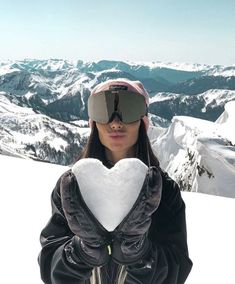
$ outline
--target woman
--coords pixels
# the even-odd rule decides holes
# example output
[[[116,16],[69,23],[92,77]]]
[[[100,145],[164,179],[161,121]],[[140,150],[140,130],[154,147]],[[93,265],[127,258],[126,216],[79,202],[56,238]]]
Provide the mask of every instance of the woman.
[[[124,158],[135,158],[148,167],[148,172],[135,205],[120,224],[111,232],[107,231],[96,219],[85,205],[80,193],[78,183],[74,174],[70,169],[58,181],[52,194],[52,217],[41,233],[41,239],[42,248],[39,259],[42,280],[48,284],[107,283],[114,284],[155,283],[174,284],[184,283],[192,267],[192,263],[188,256],[185,215],[185,205],[182,199],[178,186],[165,172],[160,169],[158,160],[154,155],[147,134],[148,125],[147,108],[150,100],[147,93],[140,81],[131,81],[124,79],[108,80],[95,87],[88,101],[88,113],[90,118],[91,134],[87,145],[80,158],[94,158],[100,160],[106,168],[111,168]]]

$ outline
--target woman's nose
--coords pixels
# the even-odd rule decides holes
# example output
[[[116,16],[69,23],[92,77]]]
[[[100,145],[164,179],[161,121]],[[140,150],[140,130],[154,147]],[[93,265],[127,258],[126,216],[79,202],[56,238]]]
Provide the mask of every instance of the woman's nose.
[[[118,130],[122,129],[123,125],[120,119],[119,119],[116,115],[110,123],[111,128],[114,130]]]

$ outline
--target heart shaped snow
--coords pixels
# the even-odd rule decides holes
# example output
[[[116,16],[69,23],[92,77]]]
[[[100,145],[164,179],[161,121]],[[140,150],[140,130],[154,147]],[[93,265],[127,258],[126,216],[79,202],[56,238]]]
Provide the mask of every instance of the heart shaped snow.
[[[148,169],[146,165],[138,159],[134,158],[129,158],[123,159],[116,163],[114,167],[110,169],[106,168],[99,160],[91,158],[80,159],[72,168],[72,171],[76,177],[83,199],[93,214],[106,230],[113,231],[121,222],[131,209],[138,197],[144,182]]]

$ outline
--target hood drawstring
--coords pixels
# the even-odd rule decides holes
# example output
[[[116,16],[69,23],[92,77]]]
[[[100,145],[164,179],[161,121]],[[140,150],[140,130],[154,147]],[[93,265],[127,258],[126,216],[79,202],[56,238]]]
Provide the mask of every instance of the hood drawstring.
[[[150,160],[149,151],[149,147],[148,142],[146,146],[147,146],[147,162],[149,169],[151,165]]]

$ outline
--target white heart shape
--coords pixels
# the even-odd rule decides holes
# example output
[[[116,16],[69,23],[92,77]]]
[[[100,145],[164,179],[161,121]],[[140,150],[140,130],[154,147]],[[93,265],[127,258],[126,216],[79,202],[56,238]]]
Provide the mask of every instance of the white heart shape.
[[[134,158],[128,158],[118,161],[113,168],[109,169],[104,166],[100,160],[90,158],[86,158],[80,160],[73,165],[72,170],[77,180],[83,199],[93,214],[106,230],[113,231],[121,222],[129,212],[137,199],[142,188],[148,169],[148,168],[141,160]]]

